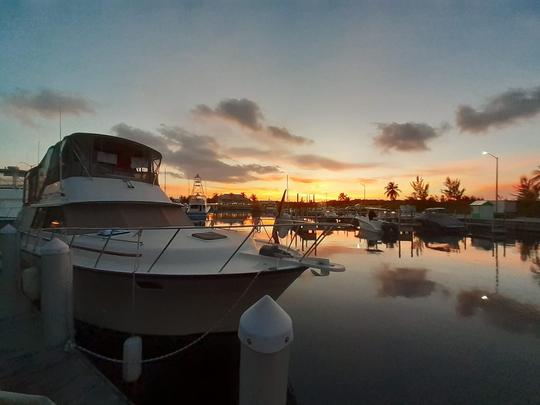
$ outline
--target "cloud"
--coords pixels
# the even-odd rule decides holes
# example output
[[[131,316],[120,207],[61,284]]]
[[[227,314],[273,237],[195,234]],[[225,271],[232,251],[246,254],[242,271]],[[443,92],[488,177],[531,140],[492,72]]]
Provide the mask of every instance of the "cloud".
[[[272,158],[276,156],[276,151],[270,150],[264,150],[256,148],[250,147],[233,147],[226,150],[226,153],[234,157],[239,157],[262,158]]]
[[[480,133],[485,132],[492,126],[497,128],[509,125],[519,120],[532,117],[540,113],[540,86],[530,90],[520,89],[511,89],[501,94],[491,97],[481,109],[476,109],[468,105],[459,105],[456,114],[456,123],[462,132]]]
[[[180,127],[162,125],[157,131],[159,135],[130,126],[124,123],[119,123],[111,129],[116,135],[137,141],[157,149],[162,153],[166,164],[181,172],[184,178],[190,178],[199,173],[204,180],[210,181],[232,183],[240,183],[258,179],[267,174],[280,172],[279,168],[273,165],[251,164],[228,164],[222,160],[227,157],[220,153],[220,146],[214,137],[194,134]]]
[[[111,131],[120,137],[129,139],[143,144],[153,148],[163,153],[167,148],[167,144],[163,137],[157,136],[150,132],[139,129],[128,125],[124,123],[119,123],[111,128]]]
[[[320,179],[308,178],[293,176],[291,176],[290,179],[295,182],[306,184],[309,184],[316,183],[320,182]]]
[[[314,154],[303,154],[301,155],[292,155],[287,158],[287,161],[297,167],[305,169],[323,169],[335,171],[363,168],[372,168],[379,165],[375,163],[352,163],[339,161]]]
[[[244,98],[242,99],[236,99],[232,98],[223,100],[213,109],[203,104],[196,107],[192,112],[196,114],[205,117],[221,117],[219,118],[230,120],[240,125],[253,130],[258,130],[262,127],[260,121],[264,119],[264,117],[258,104],[253,101]]]
[[[312,170],[317,169],[324,169],[334,171],[338,171],[363,168],[372,168],[379,165],[376,163],[360,163],[344,162],[328,158],[314,154],[293,154],[283,150],[260,149],[251,147],[234,147],[226,150],[227,154],[236,157],[246,157],[264,159],[270,159],[275,162],[287,163],[291,165],[299,168]]]
[[[253,135],[255,140],[267,143],[273,143],[277,142],[301,145],[314,143],[313,141],[304,137],[292,134],[287,128],[275,126],[264,126],[264,116],[261,109],[257,103],[248,99],[237,99],[231,98],[222,100],[214,109],[204,104],[196,106],[191,112],[195,115],[207,119],[212,119],[216,118],[228,121],[234,123],[242,128],[250,130],[250,135]]]
[[[5,113],[14,117],[24,124],[32,126],[36,126],[34,120],[37,116],[48,119],[54,118],[57,119],[61,110],[62,115],[73,115],[78,116],[82,114],[94,114],[95,112],[90,101],[82,97],[58,92],[48,89],[44,89],[35,93],[23,90],[18,90],[13,93],[2,96],[2,106]]]
[[[390,124],[382,123],[377,124],[379,130],[379,134],[373,138],[375,145],[385,151],[389,151],[392,149],[399,151],[409,152],[424,151],[429,150],[427,142],[439,136],[441,132],[447,129],[446,123],[441,129],[436,129],[424,123],[419,123],[409,122],[401,124],[395,122]]]
[[[280,141],[284,141],[289,143],[302,144],[309,144],[313,143],[313,140],[308,139],[304,137],[291,134],[286,128],[280,128],[273,126],[267,126],[266,131],[270,137]]]

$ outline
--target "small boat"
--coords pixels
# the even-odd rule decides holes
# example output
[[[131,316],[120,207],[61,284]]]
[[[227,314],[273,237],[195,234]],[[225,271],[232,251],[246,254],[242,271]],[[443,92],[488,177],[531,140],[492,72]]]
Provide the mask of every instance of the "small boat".
[[[257,244],[251,236],[258,228],[254,225],[250,230],[194,227],[182,207],[172,202],[158,185],[158,176],[162,155],[157,151],[132,140],[100,134],[74,133],[50,148],[39,165],[29,171],[25,179],[24,205],[15,223],[21,234],[21,255],[26,262],[39,264],[41,246],[53,238],[58,238],[70,245],[73,268],[74,315],[77,320],[96,327],[135,334],[184,336],[209,331],[228,332],[237,330],[240,315],[265,294],[277,298],[309,267],[329,271],[344,271],[344,266],[330,263],[327,259],[304,257],[299,252],[276,243]]]
[[[465,231],[465,225],[460,221],[446,212],[445,208],[428,208],[423,212],[415,217],[415,221],[420,225],[420,231],[429,232],[454,233],[461,233]]]
[[[210,207],[207,203],[207,198],[205,194],[203,185],[199,174],[197,174],[194,179],[193,186],[191,194],[188,198],[188,206],[186,211],[189,218],[193,221],[203,221],[206,219],[207,215],[210,210]]]
[[[383,232],[385,234],[394,232],[398,232],[398,226],[394,223],[380,218],[384,215],[387,215],[389,211],[385,209],[373,207],[373,208],[367,207],[363,209],[365,215],[356,215],[353,219],[353,224],[357,226],[362,232],[368,232],[373,235],[377,235],[382,236]]]

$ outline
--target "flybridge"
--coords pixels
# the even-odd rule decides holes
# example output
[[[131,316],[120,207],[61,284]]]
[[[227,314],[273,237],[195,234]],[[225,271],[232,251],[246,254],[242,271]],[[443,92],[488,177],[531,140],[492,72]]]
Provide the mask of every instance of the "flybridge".
[[[70,177],[88,177],[113,178],[148,183],[154,185],[158,185],[158,176],[162,155],[153,149],[134,141],[108,135],[85,133],[74,133],[55,145],[50,147],[38,166],[30,170],[25,180],[25,203],[34,203],[40,200],[44,190],[48,185],[52,185]]]

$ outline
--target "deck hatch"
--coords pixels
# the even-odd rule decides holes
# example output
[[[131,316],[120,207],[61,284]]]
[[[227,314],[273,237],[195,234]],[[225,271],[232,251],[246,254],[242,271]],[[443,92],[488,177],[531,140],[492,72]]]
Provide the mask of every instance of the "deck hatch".
[[[193,233],[192,236],[199,239],[206,240],[214,240],[223,239],[227,238],[227,236],[214,232],[202,232],[198,233]]]

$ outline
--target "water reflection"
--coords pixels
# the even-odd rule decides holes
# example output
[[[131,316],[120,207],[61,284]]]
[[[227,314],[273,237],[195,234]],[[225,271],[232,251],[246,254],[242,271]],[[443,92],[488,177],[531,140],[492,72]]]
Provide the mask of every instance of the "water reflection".
[[[435,282],[427,278],[428,269],[422,268],[398,267],[393,269],[387,264],[383,264],[382,268],[376,272],[376,277],[380,283],[380,287],[377,294],[381,297],[400,297],[413,298],[430,296],[438,287],[446,296],[450,294],[448,290]]]
[[[426,248],[447,253],[452,252],[459,252],[460,248],[459,243],[462,239],[459,235],[419,235],[419,239],[423,241]]]
[[[518,241],[519,252],[520,254],[520,260],[525,261],[532,259],[537,259],[538,257],[539,241],[535,239],[531,239],[527,238],[528,239],[522,239]]]
[[[491,325],[512,333],[531,334],[540,338],[540,311],[538,307],[534,305],[521,302],[498,293],[490,293],[484,290],[478,289],[460,291],[457,299],[456,310],[459,315],[463,317],[470,317],[476,314],[482,318]]]

